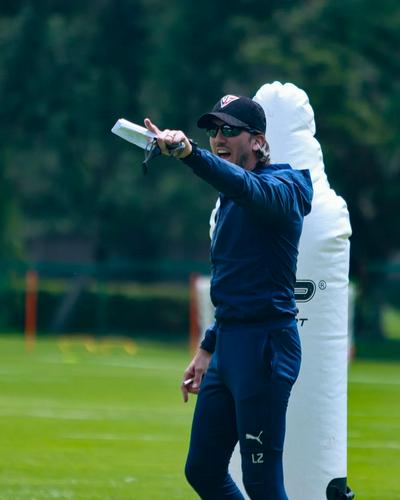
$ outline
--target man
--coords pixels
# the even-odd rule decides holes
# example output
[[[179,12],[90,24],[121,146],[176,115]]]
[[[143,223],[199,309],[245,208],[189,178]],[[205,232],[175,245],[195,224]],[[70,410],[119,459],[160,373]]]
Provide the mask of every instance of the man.
[[[242,461],[243,482],[250,499],[287,500],[284,487],[282,460],[286,412],[290,391],[299,373],[301,352],[295,317],[297,312],[294,297],[297,250],[304,216],[311,211],[312,185],[308,170],[292,170],[289,165],[274,165],[269,163],[268,145],[265,136],[266,122],[263,108],[248,97],[229,95],[219,100],[211,112],[199,117],[198,126],[206,130],[210,138],[211,153],[194,145],[182,131],[170,130],[161,131],[147,118],[144,125],[157,134],[158,144],[164,154],[170,154],[170,147],[183,142],[185,148],[177,155],[197,175],[220,191],[220,203],[211,245],[212,276],[211,285],[211,298],[216,308],[215,322],[207,331],[198,351],[186,370],[181,388],[186,402],[190,393],[198,394],[192,429],[190,447],[185,470],[188,481],[203,499],[244,499],[228,472],[228,466],[234,447],[239,439]]]

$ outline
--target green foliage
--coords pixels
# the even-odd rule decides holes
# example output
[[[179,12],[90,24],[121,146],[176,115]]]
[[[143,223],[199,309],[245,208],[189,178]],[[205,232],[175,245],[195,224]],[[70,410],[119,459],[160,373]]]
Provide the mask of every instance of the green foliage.
[[[0,7],[0,218],[0,257],[21,255],[36,238],[59,235],[84,238],[90,242],[93,260],[171,257],[177,259],[208,258],[207,220],[217,194],[176,161],[156,159],[147,178],[141,176],[142,153],[109,133],[112,126],[120,116],[139,123],[148,115],[163,127],[184,128],[200,145],[207,146],[205,139],[195,127],[196,118],[225,92],[253,95],[262,84],[276,80],[291,81],[306,90],[316,113],[318,138],[322,144],[330,183],[348,201],[353,229],[352,246],[352,272],[367,303],[371,296],[367,265],[370,260],[393,258],[400,246],[400,231],[396,231],[400,197],[399,138],[400,89],[399,84],[400,7],[397,0],[381,0],[378,9],[374,0],[345,0],[273,1],[262,5],[254,0],[189,2],[152,0],[50,1],[3,1]]]
[[[266,30],[263,18],[251,25],[252,35],[242,47],[243,56],[251,59],[252,67],[265,68],[278,79],[293,81],[306,90],[316,113],[318,138],[322,142],[328,174],[333,185],[348,202],[354,231],[352,253],[356,271],[370,259],[383,258],[393,255],[400,245],[400,233],[393,234],[394,215],[399,207],[400,191],[399,143],[397,139],[400,129],[398,120],[393,117],[399,113],[399,81],[400,59],[393,50],[400,42],[398,23],[400,12],[398,1],[384,1],[378,10],[374,1],[330,2],[315,0],[291,9],[275,9],[271,30]],[[251,79],[255,86],[260,78],[259,71]]]
[[[387,334],[388,338],[400,341],[400,310],[388,307],[385,312],[384,319],[385,327],[385,331]]]

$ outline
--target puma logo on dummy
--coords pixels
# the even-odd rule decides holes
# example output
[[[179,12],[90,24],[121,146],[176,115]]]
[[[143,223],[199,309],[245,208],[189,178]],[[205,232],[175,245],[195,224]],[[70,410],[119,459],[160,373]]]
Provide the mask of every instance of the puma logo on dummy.
[[[245,434],[245,438],[249,440],[255,440],[261,445],[263,444],[261,440],[261,436],[263,432],[264,431],[260,431],[259,435],[257,436],[255,436],[251,434],[247,433]]]

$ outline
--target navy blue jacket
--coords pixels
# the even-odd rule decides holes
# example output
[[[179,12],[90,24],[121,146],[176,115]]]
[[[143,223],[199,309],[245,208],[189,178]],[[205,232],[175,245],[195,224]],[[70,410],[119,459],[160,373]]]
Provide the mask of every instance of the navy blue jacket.
[[[247,171],[203,149],[194,147],[193,153],[183,160],[197,175],[220,191],[220,206],[216,216],[216,224],[211,243],[212,276],[211,281],[211,300],[216,308],[215,317],[217,322],[269,322],[287,318],[292,320],[297,314],[294,292],[298,247],[304,216],[310,212],[313,192],[309,170],[294,170],[287,164],[257,165],[253,171]],[[213,353],[215,345],[215,324],[207,331],[201,347]]]

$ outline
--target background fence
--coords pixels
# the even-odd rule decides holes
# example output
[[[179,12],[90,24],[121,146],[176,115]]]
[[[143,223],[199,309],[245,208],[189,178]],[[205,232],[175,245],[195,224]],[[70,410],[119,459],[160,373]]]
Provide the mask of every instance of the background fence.
[[[207,263],[196,262],[148,261],[137,261],[129,264],[118,263],[113,265],[82,265],[63,263],[38,263],[31,265],[24,263],[2,263],[2,276],[0,292],[0,329],[5,332],[14,331],[23,331],[26,326],[27,290],[28,277],[33,272],[37,277],[36,285],[32,291],[36,297],[36,328],[40,334],[81,333],[96,335],[151,335],[155,337],[180,338],[188,334],[189,324],[189,277],[192,272],[209,272]]]
[[[141,336],[169,340],[186,339],[189,331],[190,315],[190,276],[195,273],[208,275],[210,271],[209,264],[205,262],[159,260],[122,263],[92,265],[72,263],[46,263],[2,262],[0,288],[0,332],[22,332],[33,322],[26,315],[33,314],[34,328],[40,335],[59,334],[87,334],[97,336],[113,335],[124,336]],[[371,338],[396,341],[400,339],[400,271],[398,265],[380,265],[371,266],[369,280],[376,285],[373,296],[375,303],[367,302],[354,285],[354,337],[356,342],[370,337],[364,328],[368,319],[381,327],[381,335]],[[38,278],[33,285],[33,305],[27,303],[28,277],[32,272]],[[29,313],[29,307],[34,307],[34,312]]]

